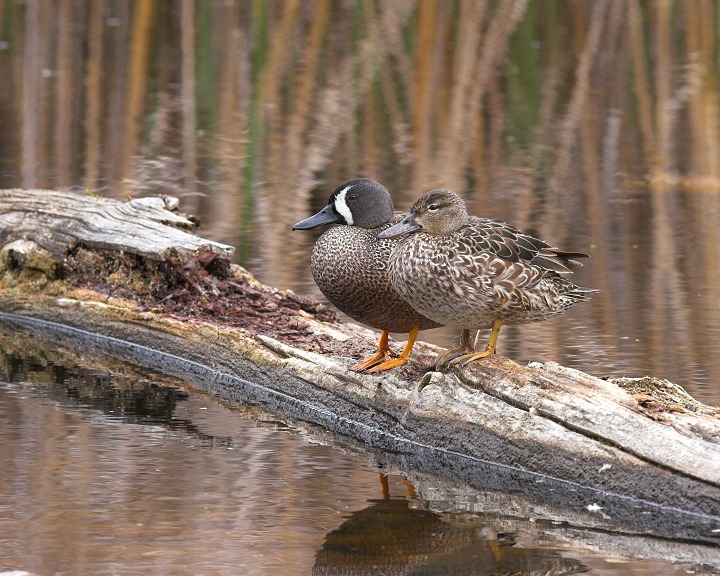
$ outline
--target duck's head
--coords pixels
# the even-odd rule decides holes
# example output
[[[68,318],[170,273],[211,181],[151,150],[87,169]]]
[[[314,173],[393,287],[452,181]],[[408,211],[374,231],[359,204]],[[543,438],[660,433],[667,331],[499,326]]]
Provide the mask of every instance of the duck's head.
[[[375,228],[388,222],[393,215],[394,209],[393,202],[387,189],[375,180],[363,178],[346,181],[336,188],[330,197],[328,204],[317,213],[293,225],[291,230],[307,230],[329,224],[340,224],[356,226],[363,228]]]
[[[399,223],[381,232],[377,237],[383,239],[392,238],[420,230],[437,235],[444,235],[452,233],[467,223],[469,218],[465,202],[456,194],[446,189],[435,189],[423,195],[415,202],[407,216]]]

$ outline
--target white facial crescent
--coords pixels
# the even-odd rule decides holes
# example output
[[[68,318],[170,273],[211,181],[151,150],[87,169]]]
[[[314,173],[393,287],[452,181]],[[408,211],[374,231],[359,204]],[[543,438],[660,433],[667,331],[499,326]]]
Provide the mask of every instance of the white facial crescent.
[[[354,223],[351,210],[347,204],[346,200],[346,196],[348,192],[354,185],[350,185],[340,191],[336,197],[334,203],[335,208],[340,215],[342,215],[348,225],[353,225]]]

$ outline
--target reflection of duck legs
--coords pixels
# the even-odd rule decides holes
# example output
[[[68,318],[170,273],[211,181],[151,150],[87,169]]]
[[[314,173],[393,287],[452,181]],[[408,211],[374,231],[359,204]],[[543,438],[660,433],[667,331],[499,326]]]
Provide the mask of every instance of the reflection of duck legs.
[[[383,498],[370,501],[366,507],[350,513],[338,527],[328,533],[321,548],[317,552],[312,572],[313,576],[384,574],[424,574],[430,576],[447,576],[471,574],[483,574],[489,576],[507,576],[511,574],[552,574],[556,576],[587,571],[586,567],[572,558],[565,558],[553,550],[515,547],[514,533],[497,533],[495,527],[475,522],[455,521],[453,514],[443,515],[413,506],[410,498],[390,497],[389,477],[379,473],[378,478]],[[414,488],[409,482],[404,482],[409,495],[415,496]],[[482,521],[482,514],[477,520]]]
[[[386,500],[390,498],[390,493],[389,486],[388,475],[380,472],[378,475],[381,491],[382,500]]]
[[[498,539],[498,534],[496,530],[489,526],[484,526],[479,533],[486,542],[495,562],[499,567],[503,560],[503,554]],[[389,476],[379,471],[378,476],[380,485],[382,498],[384,500],[390,500]],[[413,499],[417,497],[417,493],[410,481],[405,478],[400,482],[406,487],[408,498]],[[514,544],[514,540],[511,542]]]
[[[488,547],[492,554],[496,565],[500,565],[503,560],[503,556],[502,551],[498,542],[498,534],[492,527],[486,526],[481,529],[481,534],[487,543]]]
[[[381,491],[382,499],[387,501],[390,497],[390,490],[389,486],[388,475],[381,472],[379,472],[378,475]],[[414,487],[407,479],[403,479],[401,482],[405,487],[409,498],[416,498],[417,494]]]

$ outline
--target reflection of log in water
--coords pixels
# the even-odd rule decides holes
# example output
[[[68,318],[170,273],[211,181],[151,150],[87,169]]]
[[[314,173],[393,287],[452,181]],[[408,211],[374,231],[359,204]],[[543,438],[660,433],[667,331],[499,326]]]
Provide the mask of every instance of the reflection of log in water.
[[[352,513],[340,526],[328,534],[322,547],[318,552],[312,574],[316,576],[384,574],[416,574],[446,576],[465,574],[502,575],[523,574],[554,575],[573,574],[587,571],[587,567],[575,560],[546,549],[523,548],[514,546],[514,534],[498,534],[491,525],[470,524],[448,521],[433,512],[411,507],[412,500],[391,498],[373,501],[368,507]]]
[[[63,405],[96,411],[110,418],[127,423],[160,426],[168,430],[181,430],[189,436],[198,440],[205,446],[232,446],[232,438],[206,434],[190,421],[177,416],[178,403],[188,400],[188,392],[180,387],[172,380],[158,374],[126,364],[114,366],[112,360],[104,359],[102,363],[58,350],[46,341],[24,330],[20,330],[16,333],[3,335],[0,351],[0,380],[7,382],[30,382],[47,389],[47,395]]]
[[[161,224],[189,225],[190,221],[164,209],[172,200],[147,199],[126,204],[96,198],[17,190],[0,192],[0,267],[1,309],[16,313],[9,320],[61,337],[65,343],[96,349],[186,378],[228,402],[250,401],[288,418],[311,422],[377,450],[392,453],[409,469],[418,468],[481,486],[491,470],[496,485],[579,511],[600,499],[612,524],[632,530],[713,543],[720,537],[708,527],[720,520],[720,424],[717,410],[700,404],[673,385],[650,378],[610,383],[552,363],[523,367],[499,356],[460,370],[423,374],[422,364],[436,351],[420,344],[409,366],[381,377],[350,373],[348,353],[364,354],[374,347],[374,337],[367,331],[332,321],[332,314],[308,300],[258,284],[245,270],[230,266],[224,256],[230,249]],[[653,512],[648,516],[636,514],[638,503]]]
[[[372,461],[382,469],[401,469],[414,483],[403,482],[411,510],[402,516],[423,519],[415,512],[435,513],[442,520],[438,554],[442,557],[452,550],[463,556],[450,563],[462,574],[461,568],[477,570],[479,557],[465,558],[467,549],[477,556],[475,547],[486,560],[488,546],[501,567],[518,555],[507,550],[515,533],[524,544],[540,542],[544,548],[581,551],[619,558],[648,558],[683,564],[694,573],[710,573],[720,565],[720,553],[714,547],[640,535],[637,531],[653,532],[660,519],[652,520],[653,509],[633,502],[631,513],[638,518],[651,520],[637,525],[636,530],[623,530],[621,517],[603,503],[596,512],[588,513],[584,503],[600,496],[597,492],[578,497],[577,488],[566,483],[532,482],[537,489],[533,494],[518,473],[489,465],[482,469],[470,469],[468,461],[448,460],[434,468],[435,476],[419,473],[420,463],[414,458],[403,459],[401,455],[376,450]],[[75,346],[72,339],[50,332],[40,335],[0,323],[0,381],[33,382],[63,406],[93,412],[93,422],[122,422],[160,427],[199,441],[201,446],[220,446],[251,451],[245,455],[251,458],[252,449],[266,450],[267,446],[251,448],[243,442],[235,445],[232,436],[219,436],[208,433],[206,426],[215,426],[223,412],[219,409],[211,420],[186,418],[188,397],[173,379],[93,354],[86,341]],[[250,405],[234,406],[233,412],[264,426],[292,426],[313,442],[335,445],[337,439],[322,430],[293,422],[282,422],[274,415]],[[246,470],[251,486],[263,486],[267,479],[257,467]],[[481,489],[438,478],[437,473],[443,471],[451,478],[466,478],[475,486],[486,483]],[[362,459],[368,458],[366,447],[358,443],[351,446],[343,438],[342,449],[351,449]],[[348,554],[333,544],[329,551],[332,561],[348,561]],[[382,474],[380,491],[384,499],[391,497],[388,477]],[[417,571],[436,567],[435,559],[428,559]],[[54,438],[63,435],[49,424],[48,434]],[[284,496],[292,509],[295,491]],[[333,479],[319,475],[315,481],[320,485]],[[533,561],[538,559],[525,549],[520,552]],[[192,489],[186,479],[179,482],[192,494]],[[394,543],[402,533],[386,536]],[[32,419],[26,423],[32,430],[38,423]],[[414,530],[419,521],[413,520],[407,525]],[[423,561],[414,554],[408,561]],[[56,486],[52,483],[47,489],[55,492]],[[669,515],[670,523],[678,517]],[[333,532],[327,542],[334,542]],[[413,549],[412,541],[405,548]]]

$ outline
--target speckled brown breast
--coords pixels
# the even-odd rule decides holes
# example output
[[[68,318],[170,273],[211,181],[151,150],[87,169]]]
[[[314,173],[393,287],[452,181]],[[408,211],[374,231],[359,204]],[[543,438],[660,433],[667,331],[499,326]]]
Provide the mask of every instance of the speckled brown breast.
[[[377,329],[406,334],[418,323],[421,330],[438,327],[442,325],[426,318],[407,304],[393,287],[388,276],[387,262],[397,240],[377,240],[376,235],[391,225],[387,224],[377,228],[369,229],[343,225],[333,227],[322,234],[315,244],[311,259],[311,270],[316,283],[324,295],[333,305],[356,321]]]

